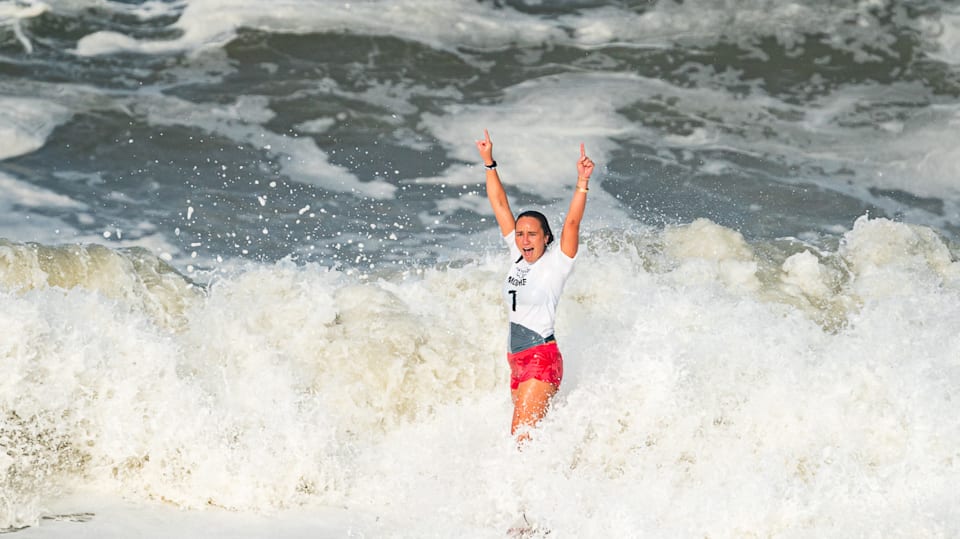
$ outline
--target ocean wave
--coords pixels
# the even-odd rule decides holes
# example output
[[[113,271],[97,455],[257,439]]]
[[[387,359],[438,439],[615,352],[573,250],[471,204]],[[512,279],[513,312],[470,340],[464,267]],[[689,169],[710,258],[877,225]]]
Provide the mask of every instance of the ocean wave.
[[[387,508],[401,494],[409,514],[417,514],[437,496],[463,496],[468,491],[495,492],[503,476],[549,475],[528,486],[505,487],[561,529],[576,525],[569,509],[545,506],[543,488],[615,492],[617,499],[639,495],[672,530],[716,530],[727,502],[717,502],[694,517],[661,500],[681,498],[693,503],[731,490],[772,510],[770,523],[736,512],[732,518],[747,530],[859,528],[856,520],[832,521],[828,510],[810,521],[793,519],[805,499],[876,487],[886,494],[846,502],[843,507],[892,526],[880,509],[906,509],[897,516],[915,523],[945,491],[938,487],[952,453],[948,448],[960,435],[944,418],[953,414],[948,395],[960,385],[954,365],[959,343],[951,322],[960,314],[960,267],[950,249],[931,229],[863,217],[833,250],[794,240],[752,245],[737,232],[703,220],[657,232],[589,235],[560,307],[557,334],[568,365],[564,386],[554,409],[519,462],[509,441],[504,318],[498,284],[506,261],[487,255],[460,263],[362,277],[315,265],[251,264],[197,286],[145,253],[90,246],[53,247],[4,243],[0,266],[3,335],[0,347],[7,375],[0,384],[5,503],[0,526],[22,525],[40,517],[44,501],[70,489],[87,488],[196,508],[211,506],[254,512],[318,503]],[[588,506],[591,524],[614,532],[639,523],[613,517],[626,507],[616,502]],[[494,510],[485,496],[450,510],[464,522]],[[907,509],[903,481],[926,485],[928,494]],[[799,494],[776,509],[768,507],[770,496],[785,489]],[[416,531],[418,524],[395,512],[393,520]],[[467,481],[461,466],[478,468]],[[29,480],[41,468],[44,480]]]

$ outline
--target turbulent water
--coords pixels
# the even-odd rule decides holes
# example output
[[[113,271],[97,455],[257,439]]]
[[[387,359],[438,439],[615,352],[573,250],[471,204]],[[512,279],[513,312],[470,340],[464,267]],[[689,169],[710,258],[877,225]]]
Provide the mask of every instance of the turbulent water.
[[[0,530],[36,524],[60,498],[80,492],[200,511],[214,507],[245,514],[270,514],[292,508],[345,507],[370,535],[403,537],[500,536],[523,513],[557,537],[951,537],[960,535],[960,427],[954,394],[960,391],[960,137],[960,10],[950,1],[743,1],[413,0],[330,1],[0,1],[0,325]],[[573,189],[580,142],[597,164],[583,227],[584,246],[560,306],[557,332],[567,373],[553,410],[522,453],[509,437],[505,316],[498,287],[509,263],[485,197],[475,142],[487,128],[514,209],[544,209],[558,227]]]

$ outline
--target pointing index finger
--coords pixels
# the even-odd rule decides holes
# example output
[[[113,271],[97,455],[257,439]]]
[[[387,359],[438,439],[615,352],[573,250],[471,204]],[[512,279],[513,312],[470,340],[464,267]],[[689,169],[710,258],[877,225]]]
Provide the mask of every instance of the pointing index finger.
[[[484,132],[485,140],[486,142],[490,142],[491,141],[490,136],[487,129],[485,127]]]
[[[584,143],[581,143],[580,146],[581,158],[585,158],[586,156]]]

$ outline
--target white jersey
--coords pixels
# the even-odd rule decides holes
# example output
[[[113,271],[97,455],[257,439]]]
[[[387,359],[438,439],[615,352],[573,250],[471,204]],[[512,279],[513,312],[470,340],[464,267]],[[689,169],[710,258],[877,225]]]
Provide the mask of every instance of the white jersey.
[[[513,264],[504,282],[503,293],[508,310],[511,327],[509,348],[513,353],[537,344],[542,343],[542,339],[553,335],[557,307],[562,290],[573,269],[575,258],[568,257],[556,243],[550,245],[539,259],[531,265],[521,258],[521,251],[516,245],[513,230],[503,238],[509,247],[512,260],[521,259]],[[540,338],[540,342],[526,342],[532,339]]]

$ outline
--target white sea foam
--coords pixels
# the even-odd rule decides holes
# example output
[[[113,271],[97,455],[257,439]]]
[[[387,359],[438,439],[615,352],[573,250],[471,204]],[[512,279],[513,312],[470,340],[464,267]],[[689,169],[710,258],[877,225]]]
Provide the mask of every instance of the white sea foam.
[[[21,24],[21,20],[37,17],[48,11],[49,7],[46,3],[32,0],[24,0],[24,1],[0,3],[0,28],[7,26],[11,27],[16,37],[26,52],[33,53],[33,44],[24,33]]]
[[[730,150],[759,157],[784,155],[799,160],[811,160],[831,171],[863,166],[864,161],[876,162],[871,167],[887,174],[869,175],[848,188],[829,175],[822,178],[799,178],[861,199],[869,187],[896,188],[916,195],[951,198],[955,193],[953,148],[943,133],[953,127],[952,111],[935,119],[919,115],[909,127],[893,131],[842,127],[842,121],[865,99],[887,102],[917,94],[916,85],[902,84],[880,89],[853,88],[839,92],[803,108],[766,95],[758,88],[747,97],[736,97],[716,88],[679,88],[663,81],[628,75],[591,74],[546,77],[527,81],[505,90],[502,100],[492,105],[450,105],[444,115],[424,114],[423,124],[443,143],[450,155],[471,164],[477,161],[475,148],[464,139],[467,132],[480,139],[483,127],[489,127],[505,181],[520,189],[543,196],[557,196],[565,184],[556,179],[569,176],[570,141],[584,141],[593,160],[602,163],[619,149],[621,139],[655,147]],[[623,116],[621,109],[650,101],[669,104],[674,113],[703,124],[684,137],[639,125]],[[452,165],[440,176],[417,181],[453,184],[471,184],[477,181],[476,166]],[[724,167],[718,160],[703,166],[715,169]],[[601,99],[595,96],[598,88],[604,89]],[[801,115],[802,121],[786,120]]]
[[[933,36],[938,46],[937,50],[929,53],[931,57],[955,65],[960,64],[960,29],[960,12],[955,10],[946,13],[937,20],[934,21],[926,20],[924,26],[929,35]]]
[[[618,136],[629,136],[639,129],[617,113],[617,108],[635,102],[644,90],[644,78],[625,76],[570,75],[544,78],[525,82],[505,90],[503,100],[493,105],[450,105],[443,116],[425,114],[423,122],[433,135],[444,143],[450,155],[466,162],[477,163],[479,158],[473,140],[483,139],[483,128],[489,129],[494,146],[494,153],[504,171],[509,170],[509,183],[524,190],[542,195],[555,194],[570,183],[559,180],[575,174],[580,142],[584,143],[591,158],[598,163],[604,163],[616,145],[611,138]],[[478,172],[475,167],[461,165],[449,168],[441,177],[419,180],[457,184],[477,184]],[[601,84],[604,89],[603,99],[595,99],[596,88]]]
[[[32,209],[47,208],[67,211],[72,210],[85,210],[87,206],[70,198],[16,179],[4,173],[0,173],[0,187],[5,195],[2,200],[7,206],[5,214],[11,211],[13,204]]]
[[[18,97],[0,96],[0,160],[33,152],[44,145],[49,136],[55,128],[70,119],[72,114],[70,110],[54,102],[26,97]]]
[[[253,265],[214,281],[204,294],[182,289],[185,301],[167,312],[172,325],[143,307],[143,297],[177,289],[141,287],[140,295],[110,294],[110,277],[131,282],[121,264],[78,276],[74,287],[14,288],[2,266],[0,355],[8,359],[0,406],[3,436],[16,441],[6,453],[1,525],[29,524],[65,489],[148,502],[161,500],[197,511],[215,505],[245,514],[319,506],[347,507],[365,532],[386,537],[497,536],[523,511],[538,523],[563,535],[855,536],[864,534],[950,536],[960,531],[955,511],[960,431],[951,396],[960,387],[959,342],[953,321],[960,315],[960,281],[949,251],[931,231],[880,219],[857,221],[837,253],[797,252],[784,261],[763,259],[736,233],[705,221],[634,238],[590,236],[560,305],[557,333],[568,371],[555,406],[524,452],[517,452],[508,434],[510,407],[503,354],[505,317],[497,286],[507,263],[500,254],[474,263],[366,282],[315,266]],[[778,300],[771,291],[787,281],[808,291],[849,297],[844,323],[826,328],[813,317],[819,306]],[[838,283],[824,284],[831,264],[850,272]],[[39,483],[22,474],[30,461],[47,472]],[[278,533],[292,538],[303,534],[287,520]],[[24,260],[24,249],[13,245],[7,259]]]
[[[506,89],[502,101],[492,105],[450,105],[442,115],[425,114],[421,124],[444,145],[448,155],[468,164],[454,164],[435,177],[417,178],[416,182],[457,185],[474,185],[484,178],[474,141],[483,138],[483,128],[490,132],[501,178],[509,187],[545,198],[549,202],[537,208],[553,215],[561,215],[566,212],[570,194],[576,179],[576,162],[579,157],[579,144],[583,143],[587,153],[596,165],[588,212],[602,221],[594,221],[596,228],[608,227],[625,228],[629,220],[620,204],[601,188],[607,162],[618,145],[615,138],[644,137],[647,133],[621,116],[617,110],[651,91],[657,84],[641,77],[591,75],[550,76],[528,81]],[[464,195],[438,204],[438,211],[447,212],[462,208],[485,214],[490,214],[489,205],[482,196]],[[603,99],[595,99],[597,85],[604,87]]]
[[[393,35],[443,48],[456,44],[479,47],[501,46],[515,42],[535,44],[562,36],[562,31],[533,17],[519,13],[512,9],[493,10],[475,2],[442,0],[387,2],[362,0],[353,2],[333,3],[318,0],[274,2],[267,11],[259,4],[245,0],[191,0],[174,26],[183,31],[179,39],[160,41],[137,40],[114,32],[98,32],[82,38],[77,44],[76,53],[82,55],[96,55],[124,51],[147,53],[176,52],[223,45],[231,39],[241,27],[295,33],[347,31],[363,35]],[[424,16],[428,14],[430,21],[425,24]]]
[[[660,47],[676,43],[714,43],[722,39],[736,39],[744,46],[753,48],[752,38],[771,34],[790,48],[803,43],[803,34],[820,31],[835,37],[830,45],[848,50],[863,60],[872,59],[872,51],[890,49],[889,41],[869,28],[878,23],[871,1],[849,6],[826,1],[806,2],[755,0],[738,3],[736,11],[708,0],[657,3],[644,11],[612,6],[585,8],[547,20],[503,5],[492,5],[466,0],[404,0],[400,1],[362,0],[332,3],[319,0],[273,2],[269,9],[249,0],[191,0],[181,3],[147,3],[156,9],[139,9],[120,5],[112,9],[134,13],[144,19],[182,11],[173,27],[181,31],[179,38],[167,40],[140,40],[111,31],[99,31],[79,39],[75,53],[82,55],[100,55],[124,51],[148,54],[159,54],[219,47],[230,41],[241,27],[280,33],[345,32],[362,35],[389,35],[423,43],[435,48],[454,51],[458,48],[499,49],[510,46],[567,45],[590,47],[613,45]],[[923,25],[925,39],[937,40],[936,20]]]
[[[874,180],[882,186],[900,189],[920,196],[937,197],[955,201],[960,195],[960,185],[957,181],[957,171],[960,166],[960,150],[951,138],[960,125],[960,105],[933,106],[926,114],[918,115],[893,139],[884,142],[880,162],[884,164],[882,175]]]

